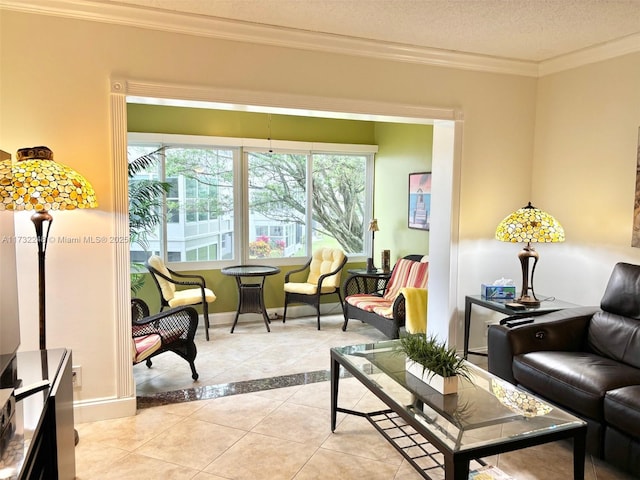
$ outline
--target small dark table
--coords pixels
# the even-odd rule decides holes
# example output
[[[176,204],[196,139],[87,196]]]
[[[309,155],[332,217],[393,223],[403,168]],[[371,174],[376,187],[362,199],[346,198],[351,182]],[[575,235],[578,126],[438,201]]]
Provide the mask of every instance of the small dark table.
[[[239,317],[240,313],[258,313],[262,314],[267,331],[270,333],[269,320],[264,303],[264,299],[263,288],[266,276],[274,275],[280,272],[279,268],[271,266],[249,265],[240,265],[221,269],[222,274],[235,277],[238,287],[238,306],[237,311],[231,331],[233,333]],[[243,283],[242,278],[245,277],[259,278],[259,283]]]
[[[544,296],[537,297],[542,299],[540,306],[536,307],[528,307],[522,310],[515,310],[504,305],[515,300],[489,300],[479,295],[469,295],[465,297],[465,314],[464,337],[464,358],[466,359],[469,354],[487,356],[487,353],[469,351],[469,342],[472,304],[475,304],[488,309],[505,314],[511,317],[529,317],[541,315],[564,309],[579,307],[578,305],[567,302],[550,297],[546,301]]]
[[[355,293],[364,293],[368,294],[373,293],[382,293],[384,290],[391,275],[390,271],[386,272],[380,269],[369,271],[366,268],[362,269],[349,269],[348,272],[350,276],[355,278],[357,288],[357,292],[344,292],[345,297]]]

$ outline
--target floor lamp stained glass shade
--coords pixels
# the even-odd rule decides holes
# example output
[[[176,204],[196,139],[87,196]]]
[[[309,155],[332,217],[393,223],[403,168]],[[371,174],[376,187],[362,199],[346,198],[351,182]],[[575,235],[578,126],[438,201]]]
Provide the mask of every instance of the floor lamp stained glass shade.
[[[46,349],[45,290],[45,256],[52,219],[49,210],[69,210],[98,207],[95,192],[89,182],[75,170],[53,160],[53,152],[45,146],[19,149],[16,160],[7,159],[0,162],[0,211],[33,211],[31,219],[35,225],[38,250],[39,278],[39,305],[40,349]],[[44,222],[48,224],[45,232]]]

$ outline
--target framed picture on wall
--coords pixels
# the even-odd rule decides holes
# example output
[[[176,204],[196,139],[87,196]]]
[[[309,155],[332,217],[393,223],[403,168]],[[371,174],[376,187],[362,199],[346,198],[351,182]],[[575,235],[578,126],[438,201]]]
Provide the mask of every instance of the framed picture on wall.
[[[422,172],[418,173],[413,173],[409,174],[408,214],[408,227],[413,229],[426,230],[430,230],[431,206],[431,172]]]

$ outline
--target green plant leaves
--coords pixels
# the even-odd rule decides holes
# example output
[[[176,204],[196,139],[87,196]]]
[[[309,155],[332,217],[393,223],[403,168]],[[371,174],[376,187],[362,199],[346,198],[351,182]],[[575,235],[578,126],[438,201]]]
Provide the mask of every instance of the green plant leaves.
[[[428,336],[422,333],[415,333],[413,334],[407,334],[401,337],[398,344],[397,352],[403,353],[410,359],[423,366],[424,370],[432,372],[430,376],[436,374],[444,377],[448,377],[457,375],[463,378],[470,380],[470,373],[465,360],[457,355],[455,348],[448,348],[445,343],[439,342],[435,336]]]

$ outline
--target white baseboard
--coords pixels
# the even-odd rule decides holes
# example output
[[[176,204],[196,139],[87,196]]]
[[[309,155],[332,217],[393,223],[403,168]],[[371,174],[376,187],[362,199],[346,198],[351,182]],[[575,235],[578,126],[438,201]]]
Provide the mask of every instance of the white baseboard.
[[[74,422],[76,424],[124,417],[135,416],[137,408],[136,401],[136,396],[127,398],[108,398],[95,400],[84,402],[74,402]]]

